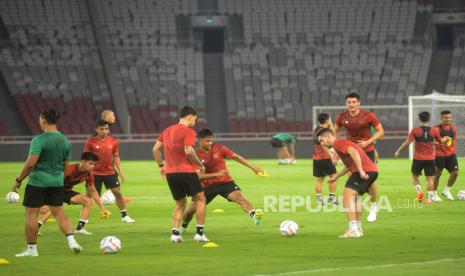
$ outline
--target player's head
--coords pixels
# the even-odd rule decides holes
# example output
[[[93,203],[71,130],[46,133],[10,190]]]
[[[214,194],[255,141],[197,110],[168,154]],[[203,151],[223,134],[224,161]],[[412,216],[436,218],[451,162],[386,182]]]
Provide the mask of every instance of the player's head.
[[[42,130],[48,125],[56,125],[60,116],[58,112],[56,110],[52,109],[46,109],[41,112],[39,118],[39,123]]]
[[[101,119],[107,121],[110,125],[115,123],[116,120],[115,113],[111,110],[106,109],[108,110],[103,110],[101,114]]]
[[[356,112],[360,107],[360,96],[358,93],[352,92],[345,97],[346,101],[346,105],[347,109],[351,112]]]
[[[197,134],[197,136],[199,141],[199,145],[202,149],[206,150],[210,150],[210,149],[214,142],[214,136],[213,132],[209,129],[201,129]]]
[[[331,118],[329,114],[325,113],[320,113],[319,115],[318,113],[317,119],[320,125],[324,124],[328,122],[329,123],[331,123]]]
[[[189,127],[194,127],[197,119],[197,113],[195,109],[191,107],[187,106],[184,106],[180,111],[180,119],[186,122]]]
[[[430,120],[430,113],[425,111],[420,113],[419,113],[418,117],[419,117],[420,122],[424,123],[428,123]]]
[[[100,119],[99,121],[98,119],[95,130],[97,134],[100,138],[104,138],[108,135],[109,131],[109,124],[107,121]]]
[[[94,166],[97,164],[98,160],[99,160],[97,155],[92,152],[83,152],[81,156],[80,165],[80,169],[84,171],[89,171],[93,170]]]
[[[445,111],[441,111],[441,118],[442,124],[447,125],[451,124],[452,120],[452,114],[450,110],[443,110]]]
[[[331,148],[335,140],[335,137],[333,131],[332,131],[328,128],[322,128],[315,134],[316,138],[320,143],[323,147],[324,146],[328,148]]]

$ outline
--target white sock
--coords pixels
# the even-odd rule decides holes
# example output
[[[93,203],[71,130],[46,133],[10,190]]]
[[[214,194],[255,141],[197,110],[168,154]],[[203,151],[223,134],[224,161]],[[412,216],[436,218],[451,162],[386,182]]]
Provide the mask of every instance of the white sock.
[[[448,193],[449,192],[450,192],[451,187],[447,186],[446,186],[444,190],[444,192]]]
[[[362,226],[361,221],[357,221],[357,227],[359,231],[362,231]]]
[[[432,191],[428,191],[428,200],[432,200],[434,196],[434,192]]]
[[[377,207],[377,202],[372,203],[374,202],[371,203],[370,212],[377,212],[378,208]]]
[[[74,235],[70,234],[72,235],[67,235],[66,237],[68,241],[69,246],[70,245],[74,243],[77,243],[74,237]]]
[[[27,250],[31,252],[37,251],[37,244],[28,244],[27,246]]]
[[[437,191],[435,189],[434,194],[435,197],[438,196]]]
[[[421,185],[415,185],[415,188],[418,193],[422,192],[422,190]]]
[[[357,221],[349,221],[349,229],[353,231],[358,231],[358,226]]]

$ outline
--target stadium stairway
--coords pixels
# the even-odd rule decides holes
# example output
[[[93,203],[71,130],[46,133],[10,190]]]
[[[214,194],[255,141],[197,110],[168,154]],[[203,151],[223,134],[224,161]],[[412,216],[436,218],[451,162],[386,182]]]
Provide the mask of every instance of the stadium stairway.
[[[5,81],[2,73],[0,72],[0,128],[0,136],[5,134],[12,135],[31,135],[26,125],[18,111],[15,107],[16,107],[14,100]]]
[[[449,50],[434,50],[432,56],[429,68],[428,76],[426,82],[424,94],[428,94],[435,90],[440,92],[444,92],[446,88],[447,83],[452,59],[453,51]]]

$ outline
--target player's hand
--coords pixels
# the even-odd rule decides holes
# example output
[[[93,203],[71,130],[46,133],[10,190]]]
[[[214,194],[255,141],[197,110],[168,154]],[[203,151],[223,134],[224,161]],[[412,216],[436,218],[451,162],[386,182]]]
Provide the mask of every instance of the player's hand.
[[[201,172],[205,172],[205,170],[206,170],[204,165],[202,163],[202,166],[200,166],[200,170]]]
[[[371,141],[370,143],[367,139],[367,141],[358,141],[358,145],[364,149],[364,148],[368,147],[371,143]]]
[[[262,168],[258,167],[253,167],[252,169],[255,174],[263,174],[264,172],[264,170]]]
[[[223,169],[225,170],[221,170],[219,173],[218,171],[218,177],[227,175],[229,173],[227,169]]]
[[[360,173],[361,178],[366,180],[370,177],[369,176],[366,172],[362,170]]]
[[[119,175],[122,183],[124,183],[126,179],[124,175],[121,173]]]
[[[21,182],[18,182],[16,179],[12,187],[12,191],[16,193],[17,193],[17,191],[21,184]]]
[[[162,178],[166,178],[166,174],[165,169],[163,166],[160,170],[160,175]]]
[[[111,212],[105,209],[102,209],[100,212],[100,218],[103,219],[109,218],[112,214]]]
[[[400,156],[400,154],[397,150],[394,154],[395,159],[396,158],[399,158]]]

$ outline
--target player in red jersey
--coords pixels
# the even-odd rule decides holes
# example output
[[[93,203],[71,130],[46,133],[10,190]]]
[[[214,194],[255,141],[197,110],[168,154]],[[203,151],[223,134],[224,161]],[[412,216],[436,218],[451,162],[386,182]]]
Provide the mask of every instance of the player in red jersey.
[[[92,206],[92,198],[101,210],[101,218],[108,218],[111,214],[109,211],[105,209],[97,191],[94,186],[94,178],[92,171],[99,158],[93,152],[82,152],[80,163],[72,164],[67,167],[64,178],[64,195],[63,202],[64,202],[70,205],[81,205],[83,206],[78,224],[74,233],[78,234],[91,235],[92,233],[88,232],[84,227],[89,218]],[[41,207],[41,213],[38,220],[39,229],[45,221],[46,222],[51,215],[51,212],[47,206]],[[74,186],[84,182],[86,182],[86,195],[84,195],[72,190]]]
[[[346,106],[348,111],[342,113],[337,116],[334,130],[337,138],[339,136],[340,130],[345,127],[346,131],[346,138],[351,141],[357,144],[363,149],[373,162],[375,162],[375,153],[374,142],[381,138],[384,134],[384,129],[375,114],[366,110],[360,109],[360,96],[356,93],[351,93],[346,96]],[[371,204],[370,210],[367,219],[370,223],[376,221],[377,217],[377,188],[375,184],[372,184],[369,192]],[[375,133],[372,137],[370,129],[373,126]]]
[[[194,240],[198,242],[209,242],[204,233],[204,225],[206,213],[206,200],[197,171],[199,167],[202,172],[206,170],[203,164],[196,155],[194,147],[195,145],[195,131],[191,128],[195,126],[197,114],[193,108],[187,106],[180,109],[180,122],[167,128],[161,133],[152,150],[154,158],[161,170],[161,174],[166,176],[169,188],[176,203],[173,213],[171,242],[177,243],[183,241],[179,228],[187,203],[186,197],[190,195],[196,203],[196,209],[197,231]],[[163,148],[166,163],[164,163],[161,154],[161,148]]]
[[[235,183],[228,171],[225,160],[232,159],[249,168],[255,173],[258,174],[265,172],[261,168],[253,166],[250,162],[227,147],[220,144],[214,144],[214,135],[212,131],[208,129],[202,129],[197,135],[200,147],[195,152],[205,167],[205,172],[200,174],[202,184],[206,199],[206,204],[209,204],[218,194],[224,198],[239,205],[253,220],[255,225],[260,225],[263,214],[262,209],[255,209],[251,203],[247,200],[241,191],[240,187]],[[184,214],[182,224],[181,232],[185,232],[196,210],[196,204],[194,200]]]
[[[119,181],[115,169],[116,168],[123,183],[125,181],[125,177],[122,171],[120,162],[119,151],[119,144],[118,140],[109,135],[109,122],[100,119],[97,123],[96,131],[97,135],[87,140],[84,146],[84,152],[92,152],[98,156],[99,160],[94,169],[94,177],[95,187],[100,196],[102,188],[102,183],[105,185],[106,189],[110,189],[115,196],[116,202],[122,216],[122,222],[131,223],[135,221],[127,214],[125,202],[122,194]]]
[[[343,162],[345,167],[330,178],[329,182],[334,182],[344,175],[350,172],[351,174],[345,185],[343,197],[343,203],[344,207],[347,211],[347,215],[349,224],[349,229],[339,238],[357,238],[363,236],[363,232],[361,223],[362,215],[361,196],[365,193],[369,191],[370,186],[374,183],[378,176],[376,165],[368,156],[362,148],[353,142],[348,140],[336,140],[334,133],[329,129],[325,128],[320,130],[315,134],[321,145],[327,148],[333,148]]]
[[[442,144],[436,144],[435,150],[436,156],[435,162],[436,172],[434,183],[434,189],[435,193],[434,198],[437,201],[441,201],[440,197],[437,194],[437,190],[439,183],[440,177],[444,168],[449,172],[449,178],[446,186],[442,193],[448,200],[454,200],[450,190],[455,183],[458,176],[458,162],[456,153],[457,131],[457,127],[451,124],[453,117],[451,111],[447,110],[441,111],[441,124],[434,126],[439,130],[440,136],[447,139],[446,143]]]
[[[326,113],[320,113],[317,118],[320,125],[315,129],[314,134],[313,165],[313,175],[316,179],[315,187],[315,191],[317,200],[317,204],[321,206],[324,204],[322,194],[322,184],[326,176],[332,177],[337,173],[335,165],[337,163],[337,159],[332,155],[331,151],[327,148],[322,146],[316,138],[315,134],[322,128],[327,128],[331,129],[332,127],[331,117]],[[335,195],[337,186],[337,182],[333,182],[329,184],[329,193],[328,204],[337,204],[337,199]]]
[[[431,205],[434,194],[434,186],[435,164],[434,166],[435,155],[433,146],[433,142],[435,139],[442,144],[442,139],[437,128],[432,128],[429,126],[430,120],[430,114],[427,112],[421,112],[419,115],[419,119],[421,123],[420,126],[412,129],[407,139],[394,154],[395,158],[399,157],[401,152],[407,149],[410,144],[415,140],[415,145],[414,156],[411,169],[413,179],[413,183],[417,192],[417,200],[422,203],[424,194],[423,195],[419,177],[424,170],[425,177],[427,182],[428,198],[426,203]]]

